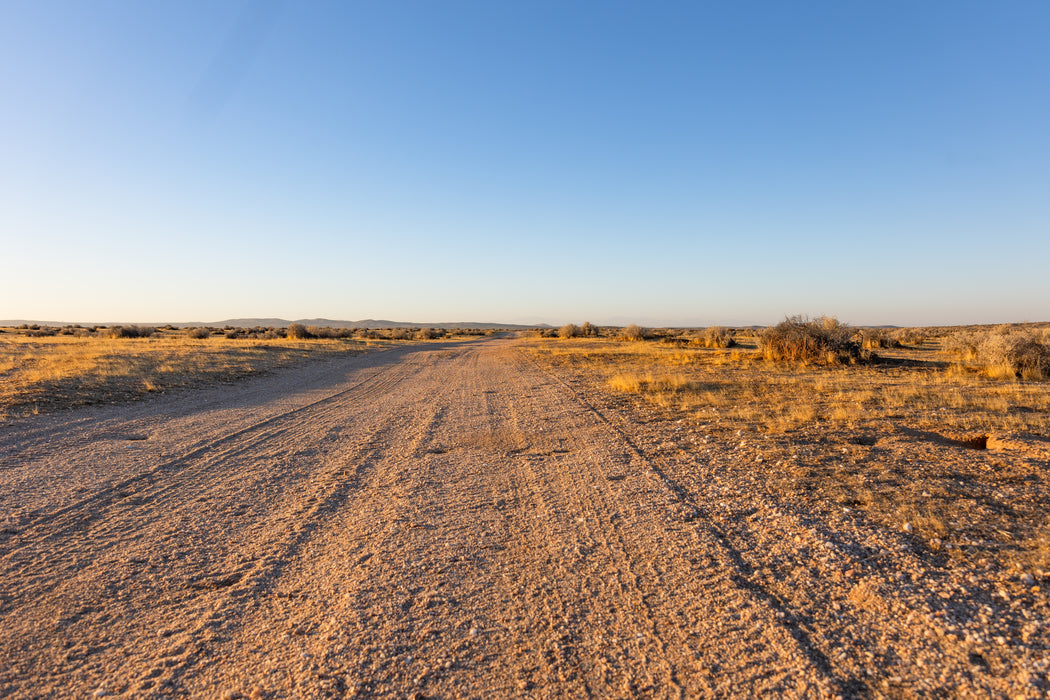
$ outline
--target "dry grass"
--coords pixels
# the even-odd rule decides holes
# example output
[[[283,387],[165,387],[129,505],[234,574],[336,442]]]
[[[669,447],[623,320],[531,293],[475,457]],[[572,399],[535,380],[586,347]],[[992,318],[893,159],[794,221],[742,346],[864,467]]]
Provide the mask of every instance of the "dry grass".
[[[193,334],[186,330],[155,331],[148,337],[129,337],[100,331],[89,336],[61,335],[34,337],[23,332],[6,329],[0,336],[0,419],[82,405],[115,402],[170,389],[236,379],[265,372],[310,358],[360,352],[384,341],[260,339]]]
[[[853,364],[826,364],[765,360],[760,345],[763,333],[737,330],[734,335],[740,346],[731,350],[607,339],[564,341],[531,338],[526,349],[540,359],[574,371],[612,394],[610,400],[652,409],[732,445],[747,437],[761,463],[741,461],[741,471],[759,470],[761,483],[781,497],[862,511],[889,528],[900,531],[906,524],[932,555],[974,563],[991,557],[1004,565],[1050,570],[1050,515],[1045,508],[1050,488],[1050,385],[1020,375],[989,372],[981,354],[972,355],[970,365],[949,350],[955,330],[939,329],[911,330],[906,338],[919,346],[880,347],[880,362]],[[1030,449],[984,450],[989,435],[1017,435],[1028,441]],[[1008,336],[1041,337],[1042,329],[1012,329]]]
[[[1029,328],[1016,329],[1008,326],[1002,326],[992,330],[962,331],[949,336],[944,345],[955,356],[960,369],[971,368],[993,378],[1021,378],[1035,380],[1050,378],[1050,337],[1045,329]]]

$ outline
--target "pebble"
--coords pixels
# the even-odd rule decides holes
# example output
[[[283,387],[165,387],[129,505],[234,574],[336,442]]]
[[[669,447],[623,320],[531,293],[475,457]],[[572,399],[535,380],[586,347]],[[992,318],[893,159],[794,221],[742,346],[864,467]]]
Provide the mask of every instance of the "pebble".
[[[914,528],[910,522],[905,522],[902,529],[907,533],[912,533]]]
[[[1027,586],[1033,586],[1035,583],[1035,578],[1029,573],[1024,573],[1019,577],[1022,583]]]

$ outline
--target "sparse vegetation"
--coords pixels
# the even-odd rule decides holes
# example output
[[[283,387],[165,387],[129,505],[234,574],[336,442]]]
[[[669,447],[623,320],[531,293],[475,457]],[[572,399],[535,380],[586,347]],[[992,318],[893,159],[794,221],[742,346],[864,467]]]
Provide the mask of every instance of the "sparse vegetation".
[[[1008,326],[1001,326],[992,330],[960,331],[948,337],[946,347],[955,355],[959,369],[972,368],[992,378],[1017,378],[1031,380],[1045,379],[1050,376],[1050,344],[1045,333],[1032,329],[1014,329]]]
[[[910,343],[880,347],[881,363],[851,363],[861,348],[851,349],[831,362],[822,353],[785,355],[807,361],[766,361],[768,331],[734,333],[738,344],[732,349],[707,348],[695,341],[685,346],[606,339],[560,344],[532,339],[528,349],[542,359],[585,376],[620,400],[736,444],[746,439],[751,456],[762,456],[761,465],[749,460],[734,468],[777,493],[858,511],[898,532],[906,522],[921,545],[947,561],[972,562],[978,557],[998,557],[1005,565],[1050,568],[1050,518],[1040,506],[1049,483],[1042,465],[1050,455],[1050,393],[1045,385],[1048,330],[1037,326],[963,329],[908,329]],[[801,347],[840,348],[837,344],[819,345],[820,339],[849,340],[855,331],[834,321],[794,318],[779,327]],[[1016,452],[997,453],[990,449],[994,440],[1011,440],[1018,435]],[[997,547],[970,548],[966,542],[998,542]]]
[[[160,329],[126,326],[92,329],[71,327],[72,333],[37,333],[45,329],[28,327],[0,334],[0,419],[88,404],[111,403],[159,391],[245,377],[300,362],[311,357],[364,351],[371,346],[383,345],[384,339],[354,341],[343,339],[285,339],[281,329],[264,328],[212,331],[206,328],[178,329],[170,326]]]

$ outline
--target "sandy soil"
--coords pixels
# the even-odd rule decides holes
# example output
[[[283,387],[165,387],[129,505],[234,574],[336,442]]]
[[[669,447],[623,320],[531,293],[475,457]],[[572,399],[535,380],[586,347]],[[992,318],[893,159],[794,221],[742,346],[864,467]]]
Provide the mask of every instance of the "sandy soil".
[[[323,697],[327,696],[454,697],[974,696],[1037,697],[1043,692],[1047,660],[1030,646],[968,639],[932,600],[942,594],[922,580],[923,565],[904,538],[868,527],[844,514],[824,517],[788,508],[715,465],[739,455],[741,447],[617,408],[576,380],[532,361],[507,338],[407,347],[307,366],[243,383],[121,406],[85,409],[7,423],[0,431],[0,694],[7,697]]]

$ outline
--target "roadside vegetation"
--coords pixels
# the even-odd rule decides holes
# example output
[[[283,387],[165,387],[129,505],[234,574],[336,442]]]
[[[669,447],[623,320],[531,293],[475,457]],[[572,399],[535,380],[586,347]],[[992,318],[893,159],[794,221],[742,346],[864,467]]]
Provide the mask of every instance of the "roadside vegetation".
[[[971,565],[997,560],[1032,570],[1050,571],[1050,516],[1044,506],[1050,495],[1050,324],[955,328],[857,329],[830,318],[791,317],[771,328],[693,329],[649,329],[645,341],[623,328],[601,328],[598,338],[549,339],[534,337],[524,346],[532,356],[582,377],[588,386],[607,391],[611,402],[655,415],[740,447],[740,470],[759,487],[786,499],[822,503],[865,513],[888,528],[913,534],[932,555],[969,561]],[[703,454],[703,442],[679,446]]]

